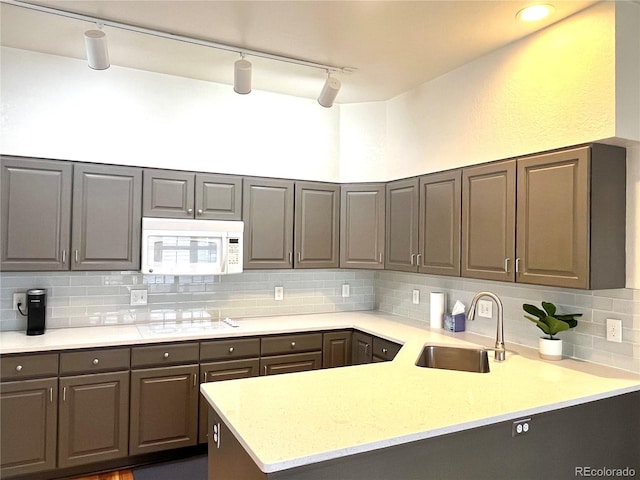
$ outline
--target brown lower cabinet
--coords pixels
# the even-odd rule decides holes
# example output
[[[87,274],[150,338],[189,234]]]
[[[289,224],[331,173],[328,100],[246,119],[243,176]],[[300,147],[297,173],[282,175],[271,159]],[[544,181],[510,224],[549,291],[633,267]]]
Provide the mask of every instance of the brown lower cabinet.
[[[355,365],[370,363],[389,361],[393,360],[401,348],[400,344],[358,331],[354,331],[352,338],[352,364]]]
[[[129,371],[124,371],[65,377],[60,379],[59,419],[58,438],[58,468],[64,468],[124,457],[128,456],[129,398]]]
[[[19,475],[33,474],[53,469],[56,465],[56,440],[58,384],[57,377],[0,383],[0,413],[1,417],[0,440],[0,478],[7,478]]]
[[[352,356],[351,352],[352,346],[352,331],[338,331],[334,332],[328,332],[323,334],[323,355],[322,368],[331,368],[351,365],[352,361]]]
[[[129,454],[134,455],[196,445],[198,425],[198,364],[135,370],[131,370],[131,413]]]

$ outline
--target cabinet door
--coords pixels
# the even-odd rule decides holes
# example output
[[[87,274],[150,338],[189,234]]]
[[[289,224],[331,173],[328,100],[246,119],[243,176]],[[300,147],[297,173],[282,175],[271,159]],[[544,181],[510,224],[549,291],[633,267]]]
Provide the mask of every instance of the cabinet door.
[[[58,466],[63,468],[128,456],[129,396],[129,371],[118,372],[84,375],[60,378],[60,385],[58,447]]]
[[[189,218],[194,218],[194,173],[149,169],[145,169],[143,175],[143,216],[148,217]]]
[[[131,400],[129,454],[133,455],[196,445],[197,440],[198,392],[198,365],[190,365],[131,371]]]
[[[352,341],[352,365],[356,365],[370,363],[372,362],[372,336],[357,331],[353,332]]]
[[[351,365],[352,359],[351,349],[352,349],[352,331],[339,331],[337,332],[328,332],[323,335],[323,368],[331,368]]]
[[[245,223],[244,242],[244,269],[281,268],[293,268],[292,260],[294,189],[294,182],[285,180],[263,179],[243,179],[243,219]]]
[[[306,371],[320,369],[322,365],[322,352],[313,352],[264,357],[260,358],[260,367],[261,375],[271,375]]]
[[[5,478],[12,476],[35,473],[53,469],[56,465],[56,439],[58,382],[57,378],[0,383],[0,414],[1,418],[0,441],[0,477]]]
[[[455,170],[446,172],[427,175],[420,178],[420,214],[419,239],[420,243],[418,261],[420,273],[460,276],[461,186],[461,170]]]
[[[519,260],[516,278],[518,282],[579,288],[588,288],[589,213],[589,147],[540,155],[518,160],[518,178],[517,255]]]
[[[0,266],[2,271],[44,271],[67,270],[69,266],[70,213],[71,201],[72,163],[28,158],[2,157],[1,162],[1,261]]]
[[[463,240],[462,253],[462,276],[467,277],[491,280],[514,281],[515,261],[515,216],[516,160],[511,160],[463,169],[462,236]]]
[[[294,264],[296,268],[337,268],[339,263],[339,201],[340,197],[339,186],[335,184],[308,182],[295,182],[295,259]]]
[[[240,220],[242,213],[242,181],[241,177],[221,175],[196,174],[195,197],[195,218],[202,219],[227,220]]]
[[[249,359],[225,361],[206,363],[200,364],[200,376],[203,383],[253,377],[258,376],[260,363],[258,358]],[[209,406],[207,402],[201,394],[199,397],[199,430],[198,437],[199,443],[207,443],[207,417]]]
[[[386,196],[386,244],[385,267],[387,269],[413,272],[417,271],[416,257],[418,253],[419,199],[419,186],[417,177],[387,183]]]
[[[74,168],[73,195],[72,257],[72,270],[138,270],[140,266],[141,205],[142,170],[137,168],[98,165],[76,164]]]
[[[383,259],[385,242],[385,184],[371,184],[369,185],[345,185],[341,186],[340,245],[340,267],[348,268],[384,269]]]

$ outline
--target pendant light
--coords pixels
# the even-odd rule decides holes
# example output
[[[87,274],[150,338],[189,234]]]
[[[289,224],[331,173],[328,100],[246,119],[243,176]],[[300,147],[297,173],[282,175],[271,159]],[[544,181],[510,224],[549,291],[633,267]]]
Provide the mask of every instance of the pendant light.
[[[324,85],[322,90],[318,98],[318,103],[322,106],[328,108],[332,107],[335,99],[341,87],[341,83],[338,79],[331,77],[329,72],[327,72],[327,78]]]
[[[242,58],[234,63],[234,91],[239,94],[247,94],[251,92],[252,74],[252,64],[248,61],[244,59],[245,55],[241,53]]]
[[[85,32],[84,35],[85,45],[89,67],[95,70],[105,70],[109,68],[110,64],[107,45],[106,35],[101,29],[93,29]]]

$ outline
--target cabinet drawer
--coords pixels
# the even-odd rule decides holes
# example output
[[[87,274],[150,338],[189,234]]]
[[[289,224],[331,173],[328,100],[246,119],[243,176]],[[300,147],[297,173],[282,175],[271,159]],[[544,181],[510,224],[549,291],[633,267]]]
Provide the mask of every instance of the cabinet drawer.
[[[322,366],[322,352],[312,352],[264,357],[260,359],[260,375],[271,375],[300,372],[320,369]]]
[[[54,354],[16,355],[3,356],[0,361],[1,375],[2,380],[7,380],[33,378],[51,376],[58,376],[58,353]]]
[[[260,338],[246,338],[242,339],[219,340],[201,342],[200,347],[200,360],[210,360],[231,359],[247,357],[258,357],[260,354]]]
[[[63,375],[98,372],[103,371],[128,370],[130,365],[130,352],[129,348],[119,348],[115,349],[97,349],[84,351],[70,352],[65,352],[60,354],[60,374]]]
[[[299,334],[275,336],[270,336],[262,338],[261,343],[261,355],[269,355],[285,353],[291,353],[318,350],[322,350],[322,333],[313,333],[311,334]]]
[[[373,351],[372,353],[374,357],[377,357],[382,360],[393,360],[393,359],[401,348],[401,345],[395,343],[378,337],[373,337]]]
[[[131,357],[131,366],[132,368],[156,365],[166,365],[188,363],[197,363],[199,358],[199,343],[182,343],[180,344],[165,344],[132,348]]]

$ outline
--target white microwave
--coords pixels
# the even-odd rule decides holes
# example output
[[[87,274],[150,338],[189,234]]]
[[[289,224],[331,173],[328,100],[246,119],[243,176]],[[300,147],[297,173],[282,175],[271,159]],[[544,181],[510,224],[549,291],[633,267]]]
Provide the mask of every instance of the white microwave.
[[[175,275],[217,275],[241,273],[243,269],[243,237],[244,223],[240,221],[223,221],[158,218],[143,217],[142,222],[142,242],[141,269],[142,273]]]

